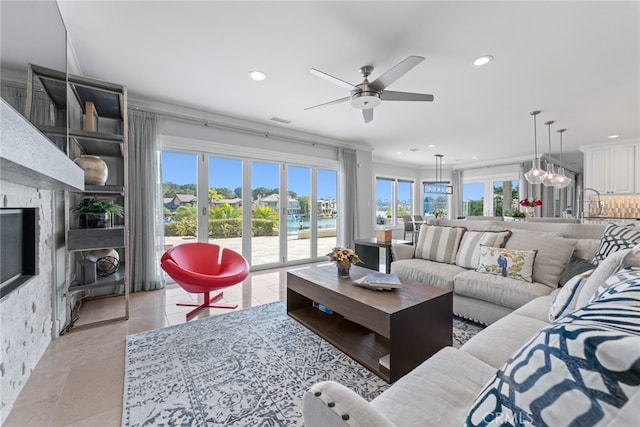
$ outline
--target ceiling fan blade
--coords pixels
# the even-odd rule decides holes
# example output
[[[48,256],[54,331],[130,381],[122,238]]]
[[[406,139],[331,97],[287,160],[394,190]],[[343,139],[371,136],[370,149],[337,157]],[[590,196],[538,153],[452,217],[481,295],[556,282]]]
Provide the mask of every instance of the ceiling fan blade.
[[[314,68],[310,68],[310,73],[314,75],[324,79],[330,82],[347,89],[353,90],[358,88],[352,84],[337,78]]]
[[[409,56],[398,64],[387,71],[370,84],[379,90],[383,90],[417,65],[425,59],[424,57],[416,56]]]
[[[382,100],[387,101],[434,101],[434,96],[430,94],[425,94],[404,92],[388,91],[383,91],[380,96]]]
[[[373,119],[373,109],[363,109],[362,112],[365,124],[366,123],[368,123],[372,121]]]
[[[345,102],[350,100],[350,97],[345,97],[343,98],[337,99],[335,100],[320,104],[310,107],[305,108],[304,110],[308,110],[331,105],[340,103]]]

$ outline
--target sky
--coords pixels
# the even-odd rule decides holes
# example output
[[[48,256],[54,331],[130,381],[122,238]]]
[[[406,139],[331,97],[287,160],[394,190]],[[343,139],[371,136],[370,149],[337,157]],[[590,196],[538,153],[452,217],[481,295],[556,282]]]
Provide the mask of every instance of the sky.
[[[171,182],[180,185],[197,183],[197,155],[162,151],[162,183]],[[232,191],[242,186],[242,160],[217,157],[211,156],[209,160],[209,174],[208,181],[209,187],[227,188]],[[263,187],[270,189],[279,188],[279,164],[253,161],[252,166],[252,188]],[[311,181],[310,168],[295,166],[288,166],[288,190],[296,192],[300,196],[310,196],[310,185]],[[318,198],[336,198],[337,192],[337,171],[319,169],[318,174]]]

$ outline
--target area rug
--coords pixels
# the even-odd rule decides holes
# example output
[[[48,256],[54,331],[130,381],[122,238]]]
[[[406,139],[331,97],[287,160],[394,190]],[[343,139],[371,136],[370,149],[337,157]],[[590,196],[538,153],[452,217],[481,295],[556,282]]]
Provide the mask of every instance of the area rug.
[[[387,383],[293,319],[286,315],[286,304],[282,301],[193,321],[183,324],[127,336],[122,426],[302,426],[302,396],[311,385],[319,381],[330,380],[338,381],[370,401],[389,387]],[[454,323],[454,346],[458,346],[480,330],[480,326],[455,318]]]

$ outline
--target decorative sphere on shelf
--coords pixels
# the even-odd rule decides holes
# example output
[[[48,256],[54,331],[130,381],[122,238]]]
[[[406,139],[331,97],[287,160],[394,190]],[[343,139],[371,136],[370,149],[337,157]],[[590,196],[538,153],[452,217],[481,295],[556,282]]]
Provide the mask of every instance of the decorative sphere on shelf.
[[[105,185],[108,177],[108,169],[107,165],[99,156],[83,155],[80,157],[75,159],[74,162],[83,169],[85,177],[85,184],[90,185],[96,185],[101,186]]]
[[[119,269],[119,253],[114,249],[100,249],[100,250],[92,250],[86,258],[96,263],[96,272],[98,276],[105,277],[113,274]]]

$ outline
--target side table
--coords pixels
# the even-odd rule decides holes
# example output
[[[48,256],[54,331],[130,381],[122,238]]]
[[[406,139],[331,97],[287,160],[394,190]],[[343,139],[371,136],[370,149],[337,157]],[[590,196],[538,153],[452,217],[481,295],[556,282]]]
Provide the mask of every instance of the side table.
[[[385,273],[390,273],[391,257],[392,259],[391,248],[392,245],[403,244],[412,244],[412,241],[408,240],[394,239],[390,241],[379,241],[375,238],[370,238],[366,239],[357,239],[354,241],[356,254],[360,257],[364,264],[360,266],[380,272],[380,249],[384,249],[385,265]]]

